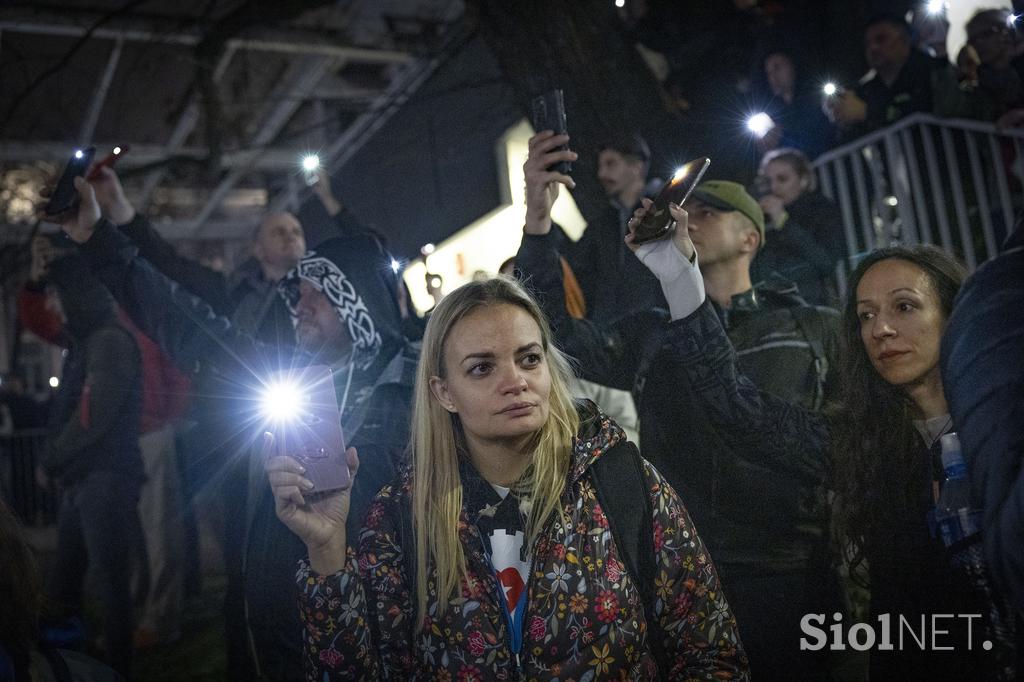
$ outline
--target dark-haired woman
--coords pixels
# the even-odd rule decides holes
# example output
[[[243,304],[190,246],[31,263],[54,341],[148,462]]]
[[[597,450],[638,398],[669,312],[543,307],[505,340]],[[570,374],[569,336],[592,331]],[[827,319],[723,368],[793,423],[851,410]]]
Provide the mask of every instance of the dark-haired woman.
[[[871,679],[957,680],[991,678],[998,651],[986,652],[981,645],[990,604],[969,591],[965,581],[951,569],[942,544],[930,535],[927,518],[937,499],[944,476],[939,459],[939,437],[954,429],[943,392],[939,363],[940,340],[965,272],[955,260],[934,247],[880,249],[868,255],[851,276],[849,297],[844,309],[843,400],[829,416],[814,414],[757,389],[738,373],[735,353],[709,304],[675,311],[671,343],[693,386],[700,390],[709,416],[737,450],[756,460],[830,485],[838,494],[837,522],[855,550],[857,564],[865,560],[871,588],[870,623],[877,635],[871,654]],[[688,263],[676,257],[658,275],[662,283],[677,281]],[[885,640],[893,642],[895,651],[881,648],[884,614],[889,614],[892,628]],[[900,618],[920,637],[924,617],[925,639],[923,647],[914,643]],[[832,644],[832,614],[826,614],[820,628]],[[686,213],[672,210],[680,229],[685,229]],[[942,614],[978,614],[974,620]],[[851,623],[843,623],[843,646]]]

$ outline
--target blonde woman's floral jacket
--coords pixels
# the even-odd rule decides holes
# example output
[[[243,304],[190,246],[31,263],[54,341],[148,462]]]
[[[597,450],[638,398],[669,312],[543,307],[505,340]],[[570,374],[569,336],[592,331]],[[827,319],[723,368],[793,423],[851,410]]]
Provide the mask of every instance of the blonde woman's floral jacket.
[[[332,576],[317,576],[302,562],[297,578],[301,588],[300,609],[305,629],[305,668],[309,682],[341,679],[528,680],[657,679],[658,668],[647,640],[649,632],[662,633],[663,670],[677,680],[736,680],[750,677],[736,624],[710,558],[678,496],[648,462],[643,468],[654,512],[653,524],[657,566],[654,613],[645,615],[642,595],[626,572],[587,469],[613,447],[626,445],[622,430],[594,407],[574,443],[573,460],[563,498],[567,524],[553,518],[533,546],[521,654],[514,655],[495,574],[488,562],[476,524],[478,512],[463,508],[458,531],[468,560],[468,579],[442,612],[438,608],[435,577],[430,575],[428,613],[422,628],[415,628],[415,589],[402,550],[403,514],[409,514],[410,474],[381,491],[368,514],[357,553],[350,548],[346,568]],[[661,628],[648,629],[649,618],[657,618]]]

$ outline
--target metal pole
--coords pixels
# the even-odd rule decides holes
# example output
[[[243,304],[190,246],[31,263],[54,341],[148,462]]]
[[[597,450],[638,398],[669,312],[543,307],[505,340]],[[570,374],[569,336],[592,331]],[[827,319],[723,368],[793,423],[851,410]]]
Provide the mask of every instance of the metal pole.
[[[930,222],[929,209],[929,203],[923,190],[918,163],[916,147],[914,143],[912,130],[906,129],[899,133],[903,144],[904,156],[907,162],[911,186],[911,195],[914,200],[916,208],[919,241],[923,243],[934,243]]]
[[[998,252],[991,217],[991,211],[978,150],[974,135],[971,131],[963,131],[966,137],[970,167],[977,201],[981,219],[986,251],[984,260],[994,258]]]
[[[943,127],[940,131],[948,174],[950,181],[948,187],[953,196],[954,206],[956,212],[964,258],[969,269],[974,270],[977,264],[966,205],[962,188],[962,180],[960,174],[951,132],[948,128]]]
[[[900,241],[904,243],[913,244],[920,242],[912,211],[910,191],[907,185],[906,165],[897,140],[894,134],[885,135],[884,141],[890,184],[891,196],[895,197],[897,203],[896,207],[901,220]]]
[[[1013,206],[1009,190],[1007,176],[1007,169],[1003,166],[1000,146],[995,135],[990,133],[988,135],[990,153],[1003,216],[1007,234],[1013,228],[1014,216]]]
[[[843,168],[841,159],[836,159],[835,163],[836,167],[836,177],[839,190],[840,208],[843,216],[844,226],[850,226],[850,232],[852,232],[853,217],[851,203],[849,193],[849,185],[846,176],[845,168]],[[847,236],[848,242],[853,235],[848,232]],[[851,255],[857,252],[851,250]]]
[[[176,124],[170,136],[166,146],[168,156],[182,148],[189,135],[193,132],[200,118],[200,98],[198,93],[193,93],[188,104]],[[139,201],[139,205],[143,208],[147,207],[153,193],[169,171],[165,165],[149,173],[145,179]],[[235,46],[228,45],[218,60],[212,75],[212,80],[214,84],[218,83],[226,71],[235,53]]]
[[[868,227],[872,221],[869,197],[866,183],[864,175],[864,161],[859,153],[853,153],[848,156],[853,169],[854,186],[857,198],[857,203],[860,213],[859,218],[862,229],[866,237],[866,244],[870,244],[871,240],[867,238],[869,230],[873,233],[872,229]]]
[[[931,131],[929,125],[922,125],[921,128],[923,144],[928,172],[933,205],[936,212],[943,249],[952,252],[953,246],[945,201],[945,193],[942,187],[941,176]]]

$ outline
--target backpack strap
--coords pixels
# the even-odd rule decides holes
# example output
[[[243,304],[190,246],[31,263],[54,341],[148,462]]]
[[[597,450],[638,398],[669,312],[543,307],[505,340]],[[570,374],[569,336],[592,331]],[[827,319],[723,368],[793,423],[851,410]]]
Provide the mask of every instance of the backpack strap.
[[[643,471],[643,463],[636,445],[627,441],[612,448],[596,460],[590,469],[598,501],[607,518],[612,536],[627,571],[641,593],[648,630],[648,640],[658,666],[660,678],[666,678],[667,661],[662,648],[664,633],[654,614],[656,597],[655,580],[657,568],[654,545],[653,510]]]
[[[804,305],[788,308],[801,334],[809,345],[814,361],[816,380],[813,399],[811,409],[817,410],[824,404],[826,379],[829,369],[829,364],[822,339],[824,327],[822,317],[817,307],[810,305]]]

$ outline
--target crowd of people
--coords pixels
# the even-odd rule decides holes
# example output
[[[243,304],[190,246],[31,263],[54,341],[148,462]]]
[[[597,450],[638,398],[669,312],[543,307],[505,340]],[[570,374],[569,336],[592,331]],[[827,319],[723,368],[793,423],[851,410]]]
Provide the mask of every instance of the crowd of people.
[[[1018,481],[1024,445],[1023,225],[1019,222],[1000,256],[968,277],[954,255],[929,246],[894,246],[848,255],[836,207],[818,191],[810,159],[842,135],[852,138],[916,111],[985,116],[1015,126],[1024,94],[1005,15],[992,10],[972,17],[958,66],[917,49],[904,19],[886,15],[868,22],[864,47],[874,75],[820,104],[795,53],[774,49],[762,62],[775,104],[754,189],[727,177],[701,181],[684,207],[671,205],[668,237],[638,245],[633,234],[661,185],[650,173],[651,150],[637,134],[616,135],[592,150],[572,151],[569,135],[540,130],[528,143],[522,245],[500,274],[457,287],[419,321],[383,237],[359,224],[321,178],[317,191],[334,223],[334,235],[311,248],[295,215],[268,213],[252,233],[252,259],[228,275],[181,256],[128,200],[112,168],[75,180],[78,208],[57,218],[62,236],[36,238],[18,312],[27,330],[67,351],[37,477],[40,486],[60,485],[56,556],[46,584],[13,515],[0,500],[0,679],[32,679],[48,673],[131,679],[134,650],[180,637],[189,529],[186,480],[201,480],[223,509],[220,537],[228,583],[223,608],[227,676],[237,680],[444,679],[1017,679],[1018,617],[1024,612],[1023,505]],[[271,378],[321,364],[331,367],[349,483],[323,491],[295,454],[284,449],[254,405]],[[925,622],[938,614],[974,614],[976,619],[943,624],[940,646],[868,646],[866,664],[840,646],[810,647],[807,617],[825,623]],[[553,201],[576,181],[554,167],[581,154],[593,153],[609,203],[574,243],[551,218]],[[952,434],[960,437],[980,530],[949,546],[937,528],[951,467],[943,459]],[[99,637],[82,634],[86,567],[94,571]],[[842,301],[833,274],[853,256],[857,261]],[[68,630],[113,668],[68,650]]]

